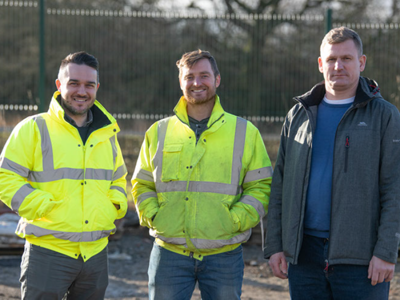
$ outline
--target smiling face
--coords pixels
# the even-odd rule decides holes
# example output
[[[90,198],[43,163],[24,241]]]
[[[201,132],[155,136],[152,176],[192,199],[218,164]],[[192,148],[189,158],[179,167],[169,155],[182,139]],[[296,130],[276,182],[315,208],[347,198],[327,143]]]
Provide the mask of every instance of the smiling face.
[[[194,105],[203,104],[215,100],[216,90],[220,83],[220,75],[215,76],[210,63],[208,59],[205,58],[198,61],[190,68],[186,66],[181,68],[180,85],[184,96],[187,102]]]
[[[320,72],[324,74],[326,92],[329,99],[333,100],[338,99],[346,99],[354,96],[358,85],[360,74],[365,68],[366,59],[366,55],[360,55],[355,43],[350,39],[343,42],[332,44],[326,43],[321,50],[321,56],[318,60],[319,68]]]
[[[61,104],[64,109],[66,114],[74,120],[77,124],[79,126],[86,120],[88,111],[93,105],[96,98],[96,94],[99,87],[99,84],[97,80],[97,71],[91,67],[83,64],[68,63],[59,73],[59,77],[56,81],[57,90],[61,93]]]

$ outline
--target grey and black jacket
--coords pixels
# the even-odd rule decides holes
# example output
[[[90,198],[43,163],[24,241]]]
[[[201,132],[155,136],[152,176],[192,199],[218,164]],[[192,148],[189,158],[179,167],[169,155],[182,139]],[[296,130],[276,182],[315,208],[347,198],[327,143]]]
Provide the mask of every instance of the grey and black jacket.
[[[328,258],[330,264],[345,264],[368,265],[373,255],[388,262],[396,263],[400,232],[400,115],[397,108],[383,99],[376,82],[364,77],[360,77],[355,99],[352,105],[343,116],[336,131],[333,164],[330,240]],[[264,257],[268,259],[271,255],[283,251],[289,263],[296,264],[302,243],[306,200],[310,171],[313,137],[316,126],[317,107],[325,95],[325,87],[323,82],[313,87],[308,93],[294,99],[299,102],[291,109],[286,117],[282,130],[280,147],[273,177],[267,222],[267,230]]]

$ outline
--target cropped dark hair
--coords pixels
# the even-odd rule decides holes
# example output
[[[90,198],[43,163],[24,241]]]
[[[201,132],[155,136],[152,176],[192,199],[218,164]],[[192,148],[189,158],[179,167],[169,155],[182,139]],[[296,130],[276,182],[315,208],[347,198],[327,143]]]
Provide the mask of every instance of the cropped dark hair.
[[[97,59],[92,55],[84,51],[81,51],[79,52],[72,53],[66,56],[61,62],[61,63],[59,71],[60,73],[68,64],[72,63],[80,65],[86,65],[96,70],[97,72],[97,80],[99,83],[99,63]]]

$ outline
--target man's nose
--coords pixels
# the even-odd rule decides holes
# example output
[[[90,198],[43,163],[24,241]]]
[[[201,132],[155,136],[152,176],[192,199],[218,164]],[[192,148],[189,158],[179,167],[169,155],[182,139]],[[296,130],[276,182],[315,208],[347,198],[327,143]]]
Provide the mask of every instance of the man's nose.
[[[335,64],[335,69],[338,70],[343,69],[343,65],[340,59],[338,59]]]
[[[86,94],[86,90],[85,85],[81,84],[80,86],[79,84],[78,90],[78,94],[84,95]]]
[[[201,78],[199,77],[195,77],[193,83],[196,87],[197,86],[201,85]]]

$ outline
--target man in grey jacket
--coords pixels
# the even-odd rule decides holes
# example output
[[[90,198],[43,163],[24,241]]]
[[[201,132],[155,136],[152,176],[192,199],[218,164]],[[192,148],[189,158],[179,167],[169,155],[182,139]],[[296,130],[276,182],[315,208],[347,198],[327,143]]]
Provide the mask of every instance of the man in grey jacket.
[[[283,279],[288,278],[290,293],[293,300],[304,299],[388,299],[390,281],[393,277],[400,235],[400,114],[396,107],[384,100],[375,81],[359,76],[365,67],[366,57],[363,52],[361,39],[355,31],[342,27],[333,29],[324,37],[320,48],[319,69],[325,80],[303,95],[295,98],[298,103],[291,109],[286,117],[281,134],[281,143],[273,177],[267,224],[266,242],[264,256],[268,259],[274,275]]]

